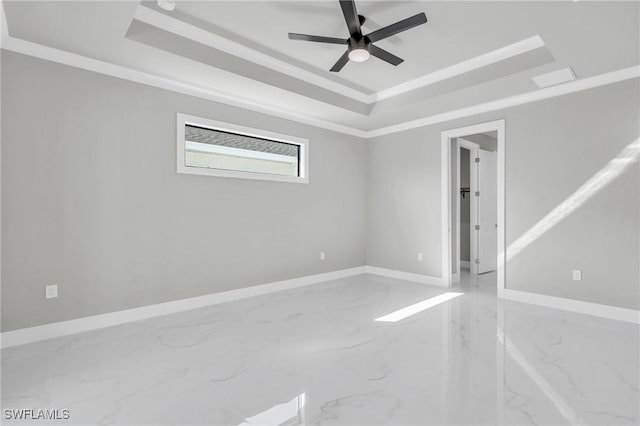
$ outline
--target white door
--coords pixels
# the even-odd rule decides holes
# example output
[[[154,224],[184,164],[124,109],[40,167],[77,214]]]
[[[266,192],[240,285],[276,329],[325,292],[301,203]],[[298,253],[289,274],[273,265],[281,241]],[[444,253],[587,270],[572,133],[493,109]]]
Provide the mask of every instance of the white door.
[[[478,273],[482,273],[497,270],[497,153],[479,149],[478,154],[479,162],[476,163],[477,167],[477,223],[480,228],[476,227],[477,237],[477,256],[476,260]]]

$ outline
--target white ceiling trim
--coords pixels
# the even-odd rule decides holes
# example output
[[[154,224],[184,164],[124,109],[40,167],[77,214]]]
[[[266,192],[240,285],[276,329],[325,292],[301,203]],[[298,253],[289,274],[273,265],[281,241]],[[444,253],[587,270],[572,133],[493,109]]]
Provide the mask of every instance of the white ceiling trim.
[[[9,35],[7,23],[6,18],[4,11],[4,5],[2,1],[3,0],[0,0],[0,47],[2,46],[3,42]]]
[[[43,59],[135,82],[229,105],[299,122],[345,134],[361,137],[367,136],[365,131],[343,125],[279,107],[221,92],[215,91],[115,64],[110,63],[16,38],[9,36],[4,39],[2,48],[8,50]]]
[[[367,138],[371,138],[435,124],[480,114],[504,109],[589,89],[626,80],[640,77],[640,66],[634,66],[619,70],[555,86],[529,92],[456,110],[381,128],[367,132]]]
[[[531,37],[459,63],[395,86],[378,92],[374,95],[377,101],[386,99],[445,80],[484,67],[528,52],[545,46],[543,39],[538,35]]]
[[[139,21],[233,55],[280,72],[342,95],[364,103],[370,103],[371,96],[367,94],[290,64],[233,41],[161,13],[140,5],[135,12],[134,18]]]
[[[538,35],[533,36],[464,61],[372,94],[367,94],[293,65],[257,51],[253,49],[144,6],[140,5],[137,9],[134,18],[147,24],[189,39],[286,74],[306,82],[367,104],[371,104],[415,90],[525,53],[545,46],[543,39]]]
[[[19,53],[143,84],[262,113],[345,134],[367,139],[471,116],[525,104],[640,77],[640,66],[634,66],[588,78],[472,106],[368,131],[321,119],[312,116],[232,95],[211,90],[122,66],[113,64],[76,54],[8,36],[3,36],[1,48]]]

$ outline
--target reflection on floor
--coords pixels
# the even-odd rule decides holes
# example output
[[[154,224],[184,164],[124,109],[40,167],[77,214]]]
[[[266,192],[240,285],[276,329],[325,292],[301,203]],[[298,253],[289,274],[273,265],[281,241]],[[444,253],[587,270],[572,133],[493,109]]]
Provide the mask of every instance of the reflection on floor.
[[[45,408],[69,409],[71,419],[54,424],[362,424],[598,424],[639,424],[639,328],[635,325],[495,299],[495,274],[474,277],[463,273],[461,283],[450,290],[369,275],[348,278],[322,284],[9,349],[2,353],[2,409]],[[378,322],[374,319],[448,291],[465,293],[397,322]]]

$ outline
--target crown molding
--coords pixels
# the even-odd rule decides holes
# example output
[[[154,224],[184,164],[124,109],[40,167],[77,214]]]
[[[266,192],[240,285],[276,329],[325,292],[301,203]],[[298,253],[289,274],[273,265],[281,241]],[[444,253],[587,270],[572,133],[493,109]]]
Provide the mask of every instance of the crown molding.
[[[534,36],[514,43],[467,60],[392,87],[375,93],[376,102],[387,99],[418,89],[446,80],[459,75],[479,69],[546,46],[539,34]]]
[[[225,93],[204,88],[137,70],[19,39],[3,34],[2,49],[86,70],[212,101],[302,123],[321,128],[365,139],[386,135],[420,127],[424,127],[444,122],[508,108],[602,86],[622,81],[640,77],[640,66],[634,66],[596,76],[542,89],[425,117],[406,122],[370,130],[365,130],[322,119],[306,114]]]
[[[567,83],[496,100],[426,117],[373,130],[367,132],[367,138],[371,138],[390,134],[416,128],[428,126],[444,122],[521,105],[581,91],[640,77],[640,66],[633,66],[627,68]]]
[[[201,87],[119,65],[114,64],[46,46],[9,36],[3,39],[2,47],[3,49],[102,74],[135,82],[224,104],[295,121],[317,127],[349,135],[365,138],[367,134],[366,131],[321,119],[305,114],[230,94]]]
[[[424,87],[485,67],[546,46],[543,40],[539,35],[533,36],[439,70],[377,92],[372,94],[365,93],[278,59],[272,57],[249,47],[233,41],[163,13],[156,11],[141,4],[135,12],[134,19],[160,29],[225,52],[230,54],[277,71],[327,90],[331,91],[369,105]]]

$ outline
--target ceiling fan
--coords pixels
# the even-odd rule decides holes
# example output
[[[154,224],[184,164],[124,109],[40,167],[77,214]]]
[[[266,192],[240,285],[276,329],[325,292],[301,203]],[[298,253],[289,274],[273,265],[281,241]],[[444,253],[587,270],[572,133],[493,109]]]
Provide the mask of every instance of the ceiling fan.
[[[346,64],[350,60],[357,62],[364,62],[372,55],[395,66],[400,65],[404,60],[381,48],[377,47],[373,43],[407,30],[427,22],[426,14],[421,13],[376,30],[366,35],[362,35],[361,26],[367,18],[358,14],[354,0],[339,0],[350,36],[346,39],[294,33],[288,33],[289,39],[334,44],[347,44],[347,49],[329,71],[338,73]]]

